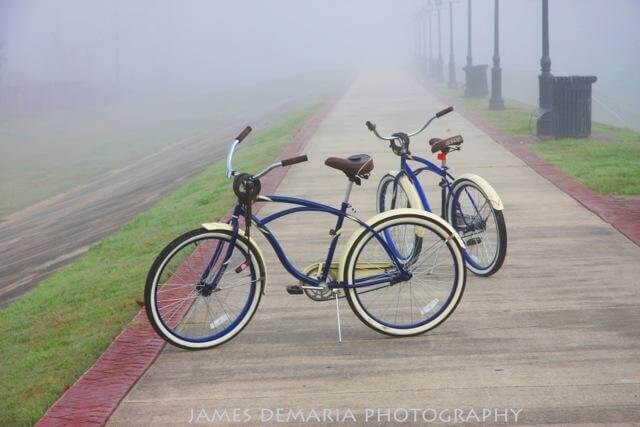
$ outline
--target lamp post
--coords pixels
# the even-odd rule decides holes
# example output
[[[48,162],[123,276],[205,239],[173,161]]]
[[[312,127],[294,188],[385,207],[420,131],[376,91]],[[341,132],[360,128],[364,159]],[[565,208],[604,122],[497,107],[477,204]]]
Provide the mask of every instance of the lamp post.
[[[549,33],[548,10],[548,0],[542,0],[542,55],[540,60],[541,70],[539,77],[539,106],[538,113],[539,117],[537,123],[537,135],[540,137],[547,137],[555,134],[555,129],[553,111],[553,90],[554,78],[551,72],[551,62],[549,54]]]
[[[456,88],[457,86],[455,68],[454,50],[453,43],[453,25],[452,10],[453,2],[450,0],[449,3],[449,20],[450,38],[449,43],[450,47],[449,64],[449,73],[448,88]]]
[[[432,9],[430,6],[426,11],[427,15],[428,33],[429,57],[428,61],[429,63],[429,77],[435,77],[436,73],[434,64],[433,53],[432,30]]]
[[[444,82],[443,64],[442,53],[441,23],[440,14],[441,8],[440,8],[442,0],[436,0],[436,6],[438,25],[438,50],[437,73],[436,77],[439,82]]]
[[[499,0],[494,0],[494,49],[492,73],[492,79],[491,96],[489,105],[491,110],[500,110],[504,109],[504,102],[502,98],[501,82],[501,74],[499,50]]]
[[[468,23],[467,46],[466,67],[472,67],[473,63],[472,62],[472,40],[471,36],[472,32],[472,15],[471,0],[467,0]]]
[[[539,77],[539,109],[550,110],[552,107],[552,86],[551,61],[549,53],[549,43],[548,8],[548,0],[543,0],[542,5],[542,56],[540,61],[541,67],[541,73]]]
[[[427,13],[426,9],[421,11],[420,18],[420,24],[421,32],[420,36],[422,49],[421,50],[422,58],[422,62],[424,70],[426,76],[430,71],[430,63],[427,54]]]

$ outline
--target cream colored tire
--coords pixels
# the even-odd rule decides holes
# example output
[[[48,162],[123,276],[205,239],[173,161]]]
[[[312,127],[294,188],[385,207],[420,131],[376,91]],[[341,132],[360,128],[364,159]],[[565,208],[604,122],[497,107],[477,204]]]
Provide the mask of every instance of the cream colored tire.
[[[462,298],[466,281],[466,270],[462,250],[463,244],[450,225],[437,216],[425,211],[416,209],[398,209],[380,213],[367,222],[372,228],[371,230],[363,227],[354,233],[348,243],[341,263],[339,277],[349,285],[355,284],[359,264],[366,264],[366,260],[359,260],[360,256],[367,256],[366,248],[372,244],[380,244],[375,235],[379,236],[389,227],[410,225],[422,229],[424,241],[441,245],[438,251],[442,250],[442,271],[451,271],[451,283],[442,285],[442,294],[447,298],[417,301],[414,309],[413,295],[410,303],[411,321],[398,322],[398,308],[396,308],[396,321],[391,321],[386,313],[388,309],[383,302],[380,308],[368,306],[362,295],[375,292],[386,292],[393,287],[399,302],[402,294],[403,308],[403,316],[408,319],[406,297],[407,293],[403,293],[402,285],[407,292],[421,291],[429,292],[436,287],[423,275],[414,275],[411,280],[376,289],[372,287],[346,288],[346,295],[351,308],[361,321],[376,331],[393,336],[409,336],[423,333],[441,324],[453,313]],[[422,262],[418,257],[414,271],[419,273]],[[432,254],[424,247],[424,256]],[[428,310],[429,304],[437,301],[435,305]],[[418,318],[421,311],[425,311],[422,318]],[[414,279],[421,281],[413,284]]]

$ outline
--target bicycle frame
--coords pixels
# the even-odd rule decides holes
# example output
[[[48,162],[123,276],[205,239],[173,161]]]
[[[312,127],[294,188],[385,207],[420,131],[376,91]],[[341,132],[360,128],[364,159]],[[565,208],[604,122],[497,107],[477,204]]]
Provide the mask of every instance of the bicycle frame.
[[[252,222],[265,237],[272,247],[281,263],[289,273],[299,281],[312,286],[320,286],[326,284],[328,288],[355,288],[376,285],[389,282],[393,283],[409,279],[410,275],[381,235],[373,230],[371,226],[359,219],[347,213],[349,205],[347,201],[342,202],[341,208],[337,209],[323,204],[303,199],[283,196],[273,195],[269,196],[258,196],[257,202],[270,202],[290,204],[296,206],[279,211],[261,219],[252,214]],[[266,225],[277,219],[299,212],[321,212],[331,214],[337,217],[335,228],[330,233],[333,237],[330,243],[321,274],[319,278],[309,276],[301,272],[290,260],[276,237]],[[348,284],[341,281],[326,283],[335,253],[341,230],[345,217],[351,220],[371,231],[390,257],[398,272],[392,275],[381,274],[367,278],[353,284]],[[239,220],[244,214],[242,206],[238,204],[234,209],[233,214],[229,222],[234,229],[229,251],[225,258],[225,261],[229,259],[240,228]],[[203,277],[208,276],[210,269],[217,260],[212,259]]]
[[[415,189],[425,210],[433,212],[422,187],[418,180],[417,175],[423,171],[430,171],[440,176],[441,180],[439,184],[441,188],[441,217],[445,220],[446,204],[446,200],[452,193],[451,182],[456,179],[448,172],[447,167],[441,167],[426,159],[420,157],[407,154],[401,155],[401,172],[397,174],[394,180],[396,186],[402,174],[406,175]],[[464,248],[463,252],[466,262],[475,268],[481,268],[481,266],[475,262]],[[414,170],[408,163],[408,161],[415,161],[425,166]],[[453,201],[460,210],[459,200],[454,195]],[[472,198],[470,198],[472,204],[477,213],[478,208]],[[462,218],[466,226],[466,219]]]
[[[441,217],[445,217],[445,206],[447,194],[451,192],[451,183],[455,178],[448,172],[446,168],[442,168],[426,159],[411,155],[403,155],[401,158],[401,171],[407,176],[417,192],[424,209],[432,213],[432,210],[427,198],[416,176],[423,171],[429,171],[435,173],[441,177],[440,185],[442,194],[441,201]],[[409,166],[408,161],[415,161],[424,165],[424,167],[414,170]],[[396,178],[396,182],[399,178],[400,174]]]

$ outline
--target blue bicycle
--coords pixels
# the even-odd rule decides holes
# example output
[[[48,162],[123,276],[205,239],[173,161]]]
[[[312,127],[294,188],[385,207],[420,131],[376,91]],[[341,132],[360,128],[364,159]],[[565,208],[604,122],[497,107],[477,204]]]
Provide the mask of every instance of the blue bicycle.
[[[391,150],[400,157],[400,171],[390,171],[381,178],[378,188],[376,205],[379,212],[405,207],[422,209],[431,212],[432,210],[418,178],[419,173],[426,171],[434,173],[440,177],[439,185],[441,189],[441,217],[450,223],[462,238],[466,245],[464,255],[467,266],[474,274],[481,276],[489,276],[497,272],[502,266],[506,256],[507,244],[507,234],[503,211],[502,201],[496,192],[486,180],[474,174],[464,174],[455,180],[446,163],[448,153],[461,149],[463,138],[459,135],[444,139],[433,138],[429,142],[432,153],[438,153],[439,166],[423,158],[414,155],[409,151],[410,138],[420,133],[427,128],[432,121],[453,111],[453,107],[449,107],[435,114],[420,130],[410,134],[400,132],[387,136],[381,136],[377,131],[375,125],[368,121],[365,126],[379,138],[389,142]],[[409,235],[403,237],[394,236],[394,241],[406,237],[409,241],[402,242],[403,246],[412,244],[413,237]],[[421,166],[415,170],[409,165],[409,161],[418,162]]]
[[[230,340],[246,326],[256,311],[267,282],[267,271],[262,253],[250,235],[251,224],[267,239],[285,269],[303,285],[288,286],[287,292],[296,295],[308,290],[317,295],[329,295],[335,298],[338,309],[338,293],[344,293],[352,310],[362,322],[379,332],[396,336],[407,336],[423,333],[437,326],[453,313],[463,294],[466,280],[462,240],[449,224],[437,216],[423,210],[401,209],[381,213],[365,222],[348,213],[350,193],[354,183],[359,186],[373,168],[373,160],[364,154],[343,158],[329,157],[324,164],[344,173],[348,179],[347,191],[339,209],[311,201],[292,197],[260,195],[260,178],[275,168],[307,161],[306,155],[274,163],[256,175],[236,172],[232,167],[234,149],[251,132],[249,126],[233,141],[227,159],[227,178],[233,178],[233,188],[238,200],[229,223],[208,223],[175,239],[159,254],[149,271],[145,288],[145,305],[148,318],[158,334],[171,344],[186,349],[202,349],[214,347]],[[292,264],[275,236],[267,226],[272,222],[300,212],[321,212],[337,217],[326,257],[302,271]],[[334,263],[334,256],[345,218],[361,226],[352,234],[339,261]],[[292,206],[263,218],[252,215],[251,207],[254,202],[281,203]],[[388,235],[414,235],[411,247],[388,242]],[[338,310],[338,336],[341,341],[339,314]]]

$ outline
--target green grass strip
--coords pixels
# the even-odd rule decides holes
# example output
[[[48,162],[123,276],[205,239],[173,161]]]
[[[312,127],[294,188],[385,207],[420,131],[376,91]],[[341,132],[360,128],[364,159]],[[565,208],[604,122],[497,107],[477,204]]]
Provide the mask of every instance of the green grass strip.
[[[443,94],[454,100],[454,107],[461,107],[466,110],[476,113],[484,120],[501,132],[512,135],[529,135],[535,132],[535,120],[531,117],[536,107],[510,99],[504,99],[505,110],[489,110],[489,100],[484,98],[470,98],[464,97],[463,90],[459,88],[455,89],[451,89],[444,85],[437,85],[436,89]]]
[[[224,177],[225,161],[218,161],[193,180],[136,217],[118,232],[106,238],[73,263],[55,273],[16,303],[0,311],[0,389],[3,395],[0,401],[0,425],[34,424],[53,402],[83,373],[91,366],[140,309],[135,298],[142,298],[146,274],[153,260],[162,248],[181,233],[197,227],[203,222],[215,221],[230,209],[235,201],[230,182]],[[234,159],[235,169],[256,172],[271,162],[321,106],[315,105],[294,113],[252,136],[246,146],[241,145]]]
[[[640,196],[640,133],[631,130],[593,122],[592,127],[592,136],[588,138],[572,138],[552,139],[529,145],[527,147],[568,174],[576,178],[588,187],[602,194],[620,196]],[[437,90],[455,101],[456,105],[478,114],[496,129],[506,134],[515,135],[530,135],[534,133],[536,122],[532,115],[536,107],[505,98],[505,110],[497,111],[490,111],[488,99],[465,98],[461,89],[451,89],[439,84]]]
[[[549,140],[527,146],[546,160],[558,167],[568,174],[575,177],[588,187],[602,194],[621,196],[633,196],[640,195],[640,133],[631,130],[618,128],[594,122],[592,137],[588,138],[567,138],[556,140]]]

